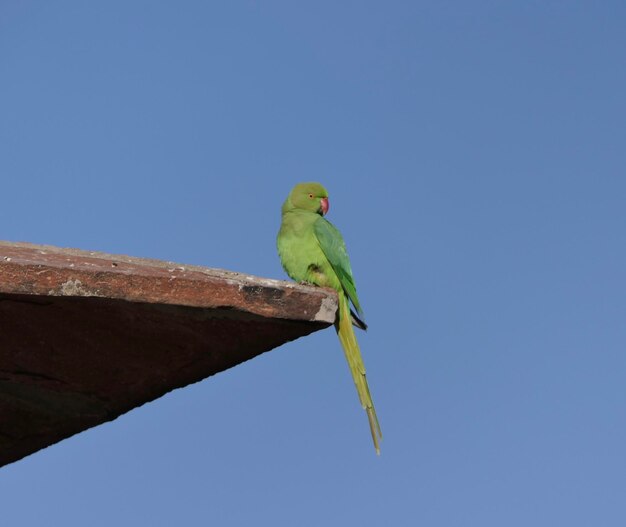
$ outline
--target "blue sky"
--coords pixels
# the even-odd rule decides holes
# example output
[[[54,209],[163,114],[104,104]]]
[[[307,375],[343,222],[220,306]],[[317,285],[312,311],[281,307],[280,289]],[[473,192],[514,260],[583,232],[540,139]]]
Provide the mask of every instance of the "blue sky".
[[[624,2],[127,2],[31,1],[3,0],[0,4],[0,238],[157,258],[284,278],[274,246],[281,204],[294,182],[318,179],[330,190],[332,220],[344,233],[370,330],[359,335],[384,435],[381,457],[374,455],[367,426],[333,329],[318,332],[205,381],[186,388],[0,470],[0,501],[5,525],[268,525],[589,526],[622,526],[626,520],[626,210],[626,35]]]

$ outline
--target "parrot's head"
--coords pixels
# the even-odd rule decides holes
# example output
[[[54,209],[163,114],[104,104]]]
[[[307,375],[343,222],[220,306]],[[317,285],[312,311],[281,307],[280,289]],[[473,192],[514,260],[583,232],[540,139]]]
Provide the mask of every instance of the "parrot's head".
[[[328,192],[321,184],[314,182],[307,182],[297,184],[290,193],[283,207],[283,211],[297,209],[313,212],[324,215],[328,212],[329,208]]]

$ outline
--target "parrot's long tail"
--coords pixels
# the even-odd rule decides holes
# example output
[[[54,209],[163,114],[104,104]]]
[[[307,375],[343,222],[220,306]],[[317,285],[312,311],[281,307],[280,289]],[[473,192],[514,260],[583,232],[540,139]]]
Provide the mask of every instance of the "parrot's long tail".
[[[367,382],[366,377],[366,370],[361,355],[359,346],[354,333],[349,305],[346,295],[340,292],[339,295],[339,317],[336,325],[336,329],[354,380],[362,407],[366,410],[369,421],[370,429],[372,437],[377,454],[380,454],[380,440],[382,440],[382,434]]]

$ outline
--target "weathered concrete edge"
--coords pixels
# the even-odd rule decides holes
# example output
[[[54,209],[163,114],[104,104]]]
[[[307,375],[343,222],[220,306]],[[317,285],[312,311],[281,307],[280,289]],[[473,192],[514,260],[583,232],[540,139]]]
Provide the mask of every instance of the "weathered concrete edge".
[[[134,302],[145,302],[205,308],[230,308],[268,317],[319,322],[331,324],[336,320],[337,298],[335,291],[295,283],[224,270],[157,260],[27,243],[0,241],[0,293],[46,296],[91,296],[118,299]]]

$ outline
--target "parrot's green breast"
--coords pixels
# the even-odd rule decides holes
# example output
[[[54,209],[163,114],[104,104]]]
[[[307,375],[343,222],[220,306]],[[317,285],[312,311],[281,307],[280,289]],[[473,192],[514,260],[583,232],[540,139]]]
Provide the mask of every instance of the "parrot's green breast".
[[[300,282],[304,281],[321,286],[331,287],[337,290],[341,290],[341,285],[329,262],[321,248],[314,231],[315,221],[323,221],[318,214],[306,211],[294,210],[283,214],[281,226],[277,239],[277,246],[282,265],[289,276],[296,281]]]

